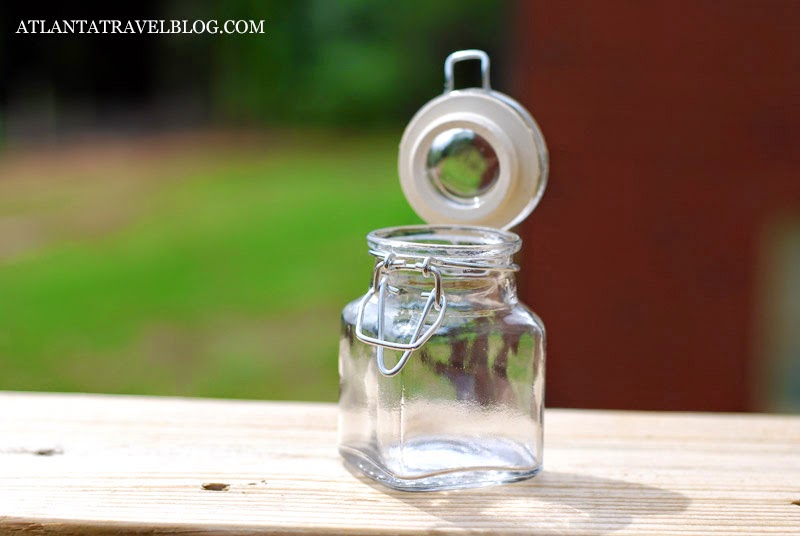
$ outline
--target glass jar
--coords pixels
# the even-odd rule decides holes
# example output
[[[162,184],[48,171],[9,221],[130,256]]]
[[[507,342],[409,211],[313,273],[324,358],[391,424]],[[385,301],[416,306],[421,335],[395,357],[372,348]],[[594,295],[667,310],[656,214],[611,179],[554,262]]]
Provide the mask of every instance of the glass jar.
[[[490,485],[533,477],[541,469],[544,382],[545,330],[538,316],[518,301],[514,274],[517,268],[511,257],[521,248],[521,239],[514,233],[489,228],[446,225],[420,225],[375,230],[367,236],[370,252],[377,260],[369,293],[343,308],[339,361],[340,385],[340,452],[349,464],[383,484],[402,490],[437,490]]]

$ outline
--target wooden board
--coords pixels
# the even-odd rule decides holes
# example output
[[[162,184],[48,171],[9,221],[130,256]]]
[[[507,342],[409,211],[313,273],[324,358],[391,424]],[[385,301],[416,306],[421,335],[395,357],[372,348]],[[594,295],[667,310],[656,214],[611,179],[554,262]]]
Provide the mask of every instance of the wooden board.
[[[800,416],[616,412],[549,409],[546,414],[545,470],[533,480],[506,486],[454,492],[412,493],[391,491],[347,471],[336,452],[336,406],[327,404],[254,402],[87,395],[1,393],[0,398],[0,534],[367,534],[436,534],[441,533],[536,534],[800,534]]]

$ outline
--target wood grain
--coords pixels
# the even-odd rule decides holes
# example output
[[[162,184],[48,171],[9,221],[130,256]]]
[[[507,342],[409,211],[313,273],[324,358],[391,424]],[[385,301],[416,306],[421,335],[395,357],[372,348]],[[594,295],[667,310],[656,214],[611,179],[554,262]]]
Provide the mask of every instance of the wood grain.
[[[549,409],[546,414],[545,471],[531,481],[505,486],[455,492],[411,493],[389,491],[347,471],[336,452],[336,410],[335,405],[87,395],[0,393],[0,534],[446,534],[800,534],[800,434],[800,416],[617,412]]]

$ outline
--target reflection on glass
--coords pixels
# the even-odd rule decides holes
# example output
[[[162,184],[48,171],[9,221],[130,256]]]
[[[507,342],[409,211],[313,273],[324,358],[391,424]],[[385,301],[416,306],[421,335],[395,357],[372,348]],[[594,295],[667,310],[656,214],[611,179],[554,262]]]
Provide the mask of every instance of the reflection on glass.
[[[499,164],[497,155],[489,142],[472,130],[458,128],[445,131],[436,136],[428,153],[427,164],[428,177],[438,190],[448,197],[458,202],[467,203],[476,203],[478,197],[487,192],[497,181],[499,174]]]

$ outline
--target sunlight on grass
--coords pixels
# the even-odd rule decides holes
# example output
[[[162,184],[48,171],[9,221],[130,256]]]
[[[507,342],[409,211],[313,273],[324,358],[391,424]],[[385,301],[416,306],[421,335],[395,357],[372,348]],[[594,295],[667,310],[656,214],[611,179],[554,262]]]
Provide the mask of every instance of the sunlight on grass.
[[[338,313],[342,305],[366,290],[371,263],[364,240],[365,233],[376,227],[419,222],[405,202],[396,179],[396,140],[391,136],[355,138],[315,136],[305,139],[301,136],[273,151],[246,150],[228,154],[223,148],[194,148],[204,158],[204,166],[191,165],[192,148],[171,156],[168,178],[147,168],[138,178],[135,168],[118,171],[149,185],[118,209],[129,216],[106,231],[72,232],[3,261],[0,270],[0,388],[331,400],[337,396],[336,366]],[[1,217],[54,218],[49,203],[14,202],[12,189],[0,206]],[[102,195],[95,195],[91,202],[82,202],[81,213],[110,210]],[[70,188],[61,186],[63,206],[70,206]],[[91,192],[104,192],[101,177]]]

